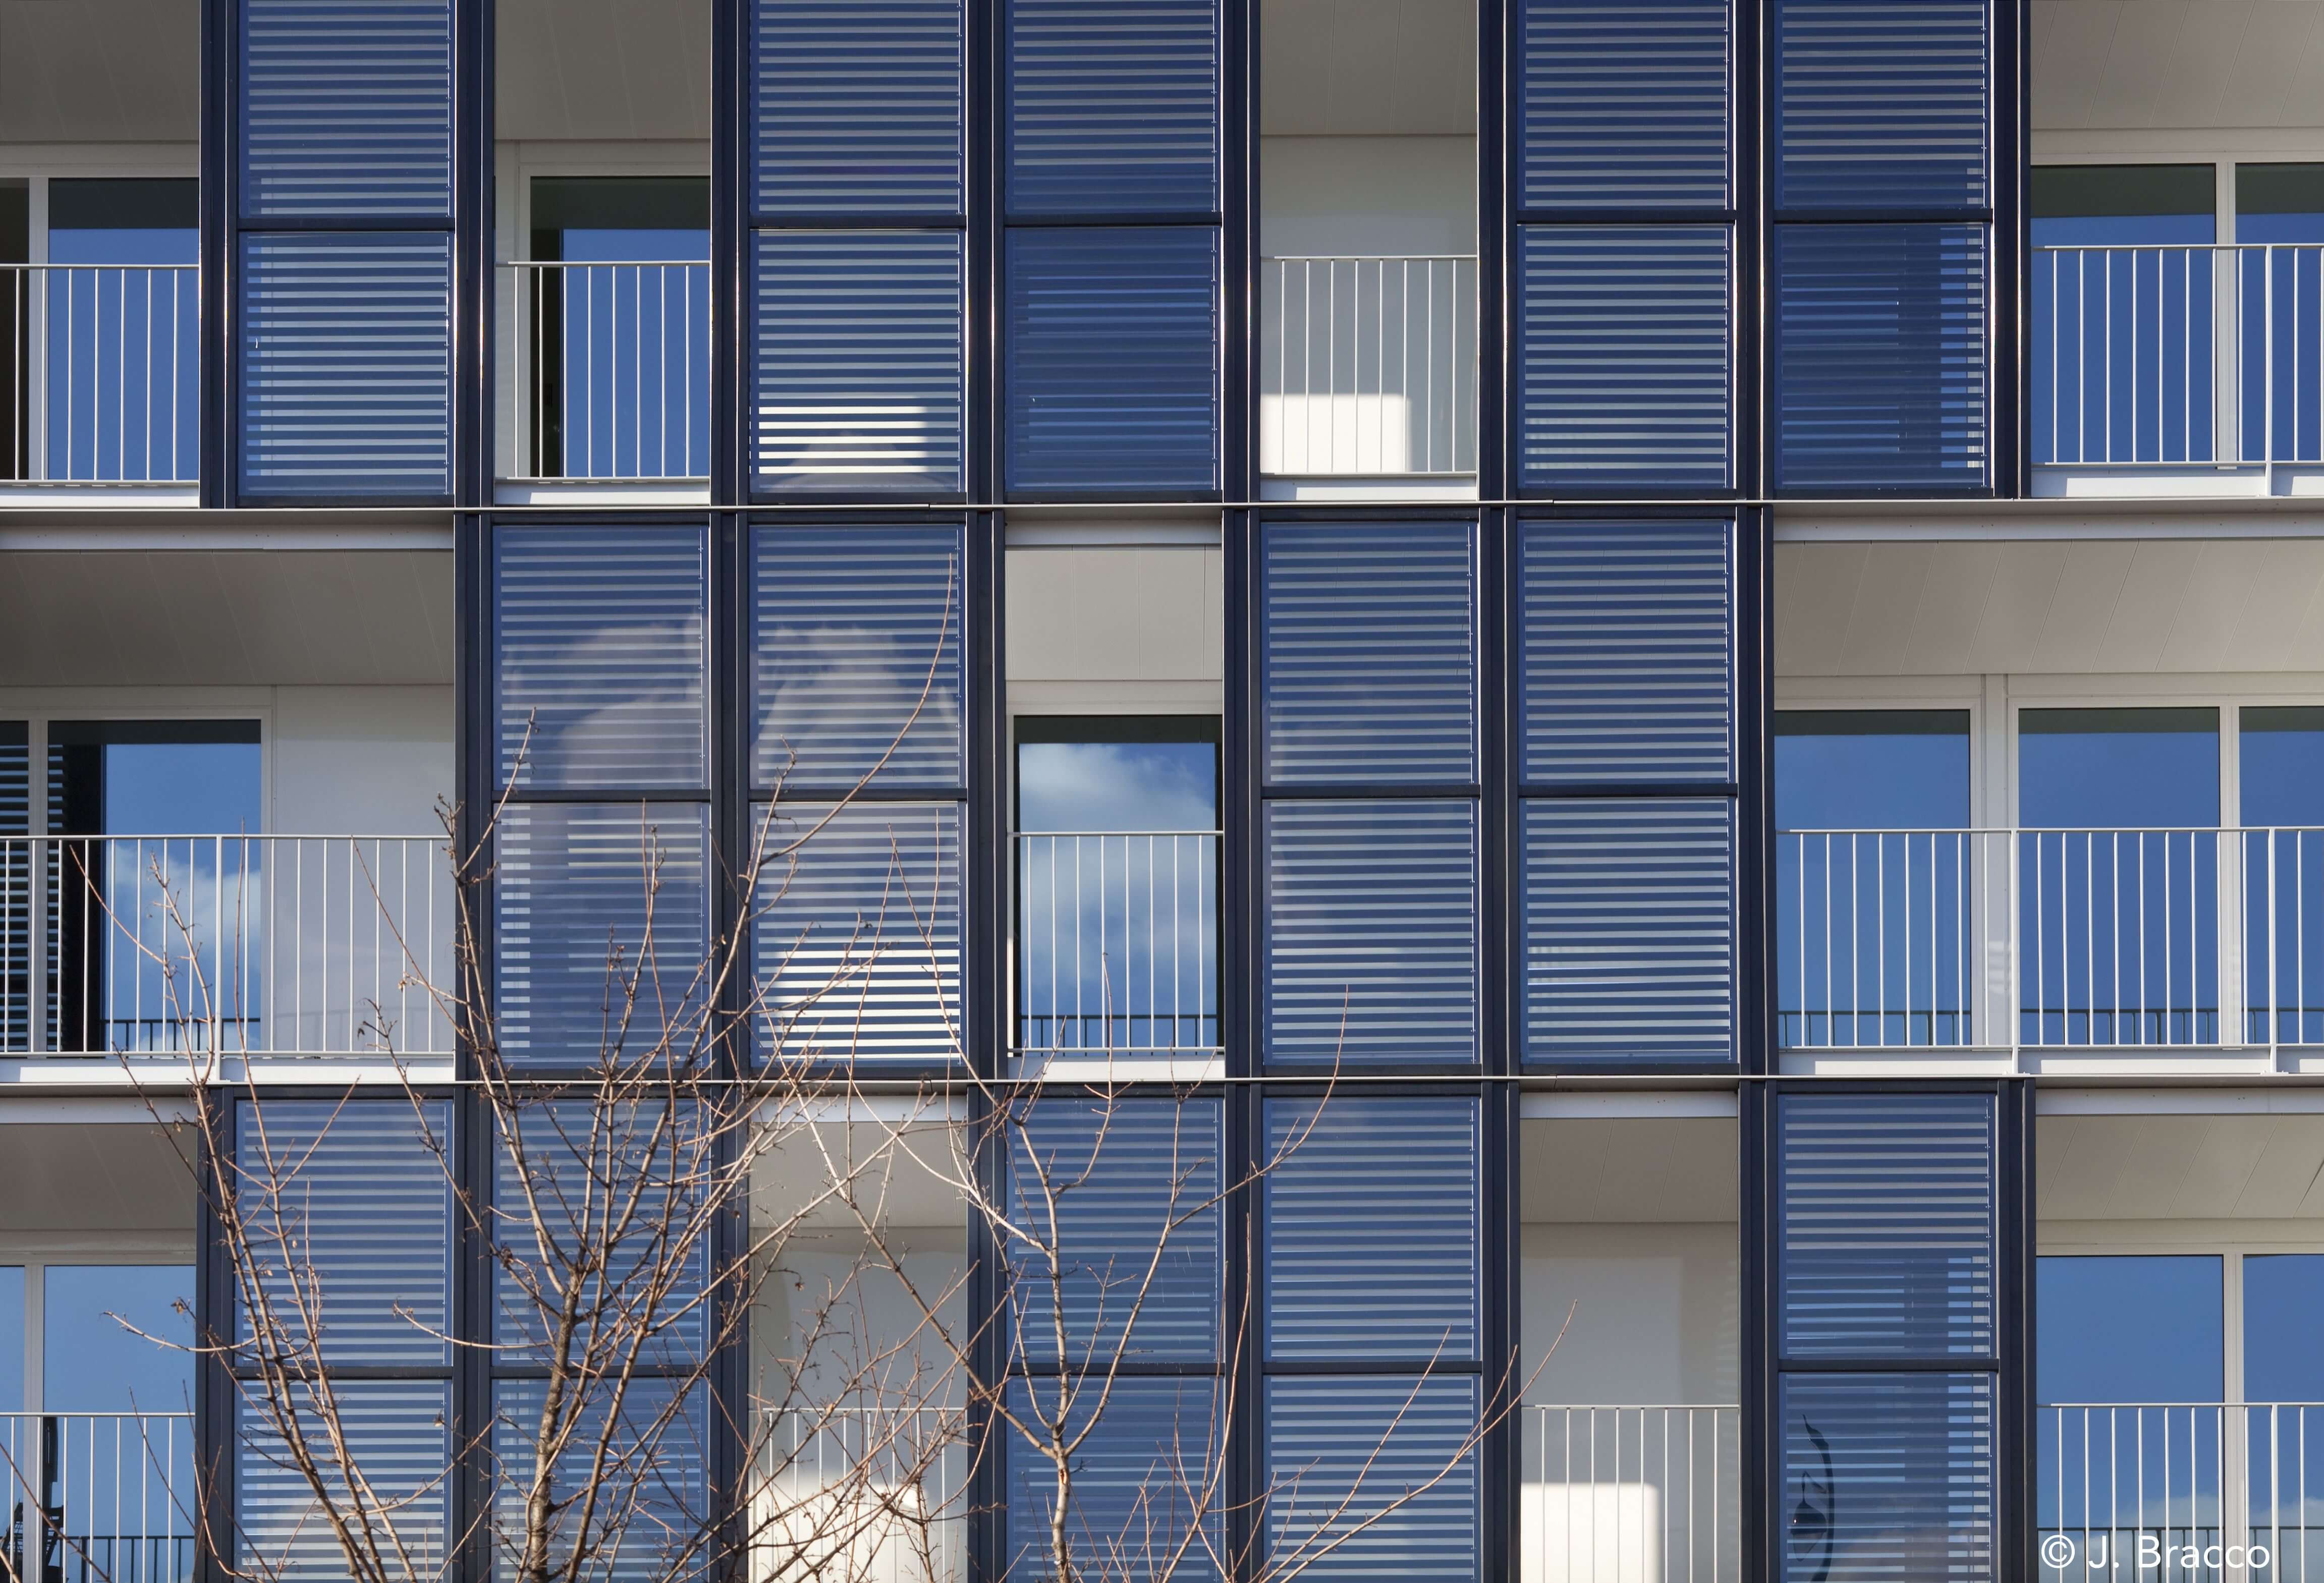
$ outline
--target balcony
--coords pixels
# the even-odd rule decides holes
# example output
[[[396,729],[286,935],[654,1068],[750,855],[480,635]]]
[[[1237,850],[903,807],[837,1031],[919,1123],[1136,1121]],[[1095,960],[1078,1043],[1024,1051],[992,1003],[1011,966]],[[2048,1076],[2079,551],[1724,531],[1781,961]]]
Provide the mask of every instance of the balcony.
[[[1740,1578],[1740,1410],[1734,1406],[1526,1406],[1521,1425],[1524,1472],[1518,1557],[1521,1583],[1732,1583]]]
[[[196,1498],[194,1432],[190,1413],[0,1413],[0,1457],[5,1457],[7,1524],[0,1542],[0,1569],[9,1578],[52,1583],[186,1583],[194,1572]]]
[[[964,1413],[936,1407],[830,1406],[761,1411],[753,1441],[752,1508],[750,1518],[753,1578],[834,1578],[876,1583],[955,1583],[965,1575],[970,1457]]]
[[[66,491],[191,503],[198,475],[198,272],[193,265],[0,264],[0,362],[9,372],[0,377],[0,497]]]
[[[2037,1522],[2044,1578],[2162,1578],[2175,1583],[2305,1583],[2311,1565],[2324,1576],[2324,1406],[2302,1404],[2056,1404],[2037,1409]]]
[[[0,1057],[217,1054],[237,1056],[449,1055],[454,1030],[432,987],[449,989],[455,953],[452,887],[442,840],[415,836],[123,836],[5,837],[0,850]]]
[[[2029,349],[2031,452],[2038,494],[2250,495],[2324,493],[2324,245],[2286,244],[2048,246],[2034,251],[2032,278],[2033,330]]]
[[[539,262],[500,265],[503,348],[502,458],[503,492],[521,501],[537,492],[626,501],[702,498],[709,473],[710,265],[699,261],[607,262]]]
[[[1274,257],[1261,261],[1259,468],[1277,498],[1348,498],[1388,491],[1405,497],[1473,498],[1476,465],[1478,277],[1474,255]]]
[[[2324,1070],[2324,830],[2276,828],[2142,830],[1794,831],[1777,836],[1777,1042],[1787,1057],[1996,1057],[2027,1070],[2144,1070],[2173,1059],[2231,1071]]]

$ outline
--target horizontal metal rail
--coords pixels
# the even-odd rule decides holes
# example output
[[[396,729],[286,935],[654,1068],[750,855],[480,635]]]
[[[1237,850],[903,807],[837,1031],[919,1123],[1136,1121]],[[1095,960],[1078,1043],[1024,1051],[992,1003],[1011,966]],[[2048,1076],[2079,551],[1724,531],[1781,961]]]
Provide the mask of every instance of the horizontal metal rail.
[[[1425,477],[1472,474],[1476,466],[1478,276],[1474,255],[1288,256],[1261,260],[1260,472],[1277,477]]]
[[[15,1055],[91,1055],[203,1051],[228,1054],[334,1055],[370,1054],[449,1054],[454,1040],[442,998],[451,992],[455,947],[452,885],[446,849],[439,837],[296,835],[0,837],[0,1053]]]
[[[505,476],[518,481],[703,481],[709,473],[710,265],[701,260],[597,262],[542,261],[501,264],[509,364],[501,379],[513,453],[503,460]]]
[[[1526,1405],[1524,1409],[1522,1516],[1519,1560],[1522,1583],[1737,1583],[1740,1577],[1740,1409],[1732,1405]]]
[[[2033,341],[2029,350],[2034,459],[2038,465],[2120,467],[2177,466],[2251,469],[2324,462],[2324,244],[2250,244],[2054,246],[2035,249],[2032,266]]]
[[[1219,989],[1219,832],[1023,833],[1016,836],[1017,918],[1015,1045],[1019,1055],[1211,1054],[1222,1049]]]
[[[759,1412],[753,1425],[749,1521],[753,1577],[774,1578],[844,1578],[855,1583],[955,1583],[965,1575],[970,1466],[964,1414],[931,1407],[804,1406]]]
[[[198,467],[198,270],[193,265],[0,264],[0,467],[6,481],[65,485],[192,483]]]
[[[2238,1048],[2324,1045],[2324,829],[2281,828],[2107,830],[1794,831],[1777,836],[1778,1038],[1786,1049],[1905,1049]]]
[[[2306,1583],[2324,1578],[2324,1404],[2047,1404],[2037,1409],[2037,1522],[2042,1577],[2052,1583]]]
[[[64,1583],[189,1583],[194,1568],[196,1502],[194,1431],[190,1413],[0,1413],[0,1454],[5,1460],[7,1517],[0,1576]]]

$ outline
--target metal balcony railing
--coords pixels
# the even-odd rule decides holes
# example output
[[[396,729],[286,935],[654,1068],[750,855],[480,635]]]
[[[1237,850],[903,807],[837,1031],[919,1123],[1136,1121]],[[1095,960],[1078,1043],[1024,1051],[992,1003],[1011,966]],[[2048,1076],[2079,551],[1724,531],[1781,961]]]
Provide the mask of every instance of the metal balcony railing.
[[[1521,1583],[1734,1583],[1741,1577],[1739,1409],[1734,1406],[1528,1406],[1523,1410],[1523,1488],[1519,1557]]]
[[[1778,1035],[1786,1049],[2248,1049],[2324,1045],[2324,830],[2270,829],[1804,831],[1780,833],[1777,851]]]
[[[2036,465],[2088,467],[2189,467],[2259,471],[2283,465],[2324,464],[2324,244],[2048,246],[2034,250],[2032,281],[2033,340],[2029,349],[2033,458]]]
[[[1317,256],[1269,258],[1261,262],[1259,454],[1261,473],[1282,477],[1456,477],[1475,473],[1479,274],[1473,254],[1399,257]]]
[[[198,470],[198,271],[194,265],[0,264],[0,481],[52,485],[193,484]]]
[[[964,1414],[948,1409],[827,1406],[761,1411],[754,1426],[749,1542],[754,1559],[750,1575],[764,1583],[812,1578],[848,1579],[848,1583],[955,1583],[965,1575],[970,1460]]]
[[[530,262],[500,265],[505,364],[500,381],[505,404],[503,476],[515,481],[608,482],[703,481],[709,473],[710,265],[705,261],[611,262]]]
[[[2144,1404],[2049,1405],[2037,1408],[2037,1521],[2042,1578],[2051,1583],[2307,1583],[2324,1577],[2324,1407],[2312,1404]]]
[[[0,837],[0,1055],[92,1055],[200,1051],[238,1055],[450,1054],[453,1029],[430,986],[449,991],[455,947],[452,884],[442,840],[418,837],[199,835]]]
[[[1026,833],[1017,836],[1016,1046],[1019,1056],[1212,1055],[1222,1050],[1219,988],[1219,833],[1214,832]]]
[[[0,1477],[6,1479],[7,1524],[0,1542],[0,1577],[42,1583],[189,1583],[194,1570],[196,1505],[193,1424],[189,1413],[0,1413]]]

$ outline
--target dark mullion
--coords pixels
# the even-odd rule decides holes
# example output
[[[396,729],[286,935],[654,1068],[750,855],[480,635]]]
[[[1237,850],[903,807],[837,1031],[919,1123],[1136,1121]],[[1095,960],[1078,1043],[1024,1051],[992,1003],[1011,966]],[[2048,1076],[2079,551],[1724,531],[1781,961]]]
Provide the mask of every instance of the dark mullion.
[[[201,0],[198,217],[198,471],[200,507],[217,510],[233,505],[239,452],[237,408],[232,394],[238,365],[235,316],[229,311],[233,263],[237,103],[238,9],[234,0]]]
[[[1734,872],[1737,1054],[1745,1072],[1773,1072],[1777,1065],[1775,997],[1770,991],[1775,974],[1773,758],[1773,568],[1771,513],[1762,508],[1741,512],[1737,524],[1733,672],[1736,681],[1732,743],[1739,781],[1735,833]]]

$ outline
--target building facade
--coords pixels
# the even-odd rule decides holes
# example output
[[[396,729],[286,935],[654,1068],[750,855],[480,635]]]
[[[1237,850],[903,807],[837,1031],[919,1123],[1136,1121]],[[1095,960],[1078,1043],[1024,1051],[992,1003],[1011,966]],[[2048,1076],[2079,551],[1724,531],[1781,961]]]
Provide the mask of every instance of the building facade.
[[[711,1071],[814,1089],[821,1137],[921,1103],[955,1129],[1036,1097],[1020,1136],[1126,1162],[1070,1235],[1135,1265],[1142,1217],[1194,1196],[1084,1486],[1128,1523],[1167,1447],[1216,1445],[1215,1544],[1094,1570],[1653,1583],[1918,1579],[2301,1583],[2324,1467],[2324,1093],[2304,907],[2324,859],[2324,41],[2295,8],[2211,0],[0,0],[0,1423],[19,1496],[11,1566],[77,1579],[348,1576],[252,1401],[233,1339],[246,1295],[216,1196],[290,1150],[309,1256],[346,1294],[322,1361],[381,1467],[449,1468],[401,1498],[442,1575],[491,1573],[503,1442],[548,1388],[473,1205],[511,1206],[483,1064],[550,1098],[646,1025],[706,1026]],[[665,1363],[657,1500],[712,1511],[794,1412],[805,1300],[769,1297],[711,1380]],[[916,1562],[873,1546],[854,1576],[1044,1577],[1045,1475],[968,1393],[937,1390],[981,1453],[919,1469],[945,1543]],[[879,1223],[970,1312],[1015,1288],[1007,1225],[906,1192]],[[794,1212],[771,1156],[722,1247]],[[985,1385],[1051,1367],[991,1332],[962,1366]],[[993,1144],[976,1179],[1021,1206],[1025,1160]],[[667,1575],[644,1545],[591,1574]],[[746,1543],[737,1570],[814,1576]]]

